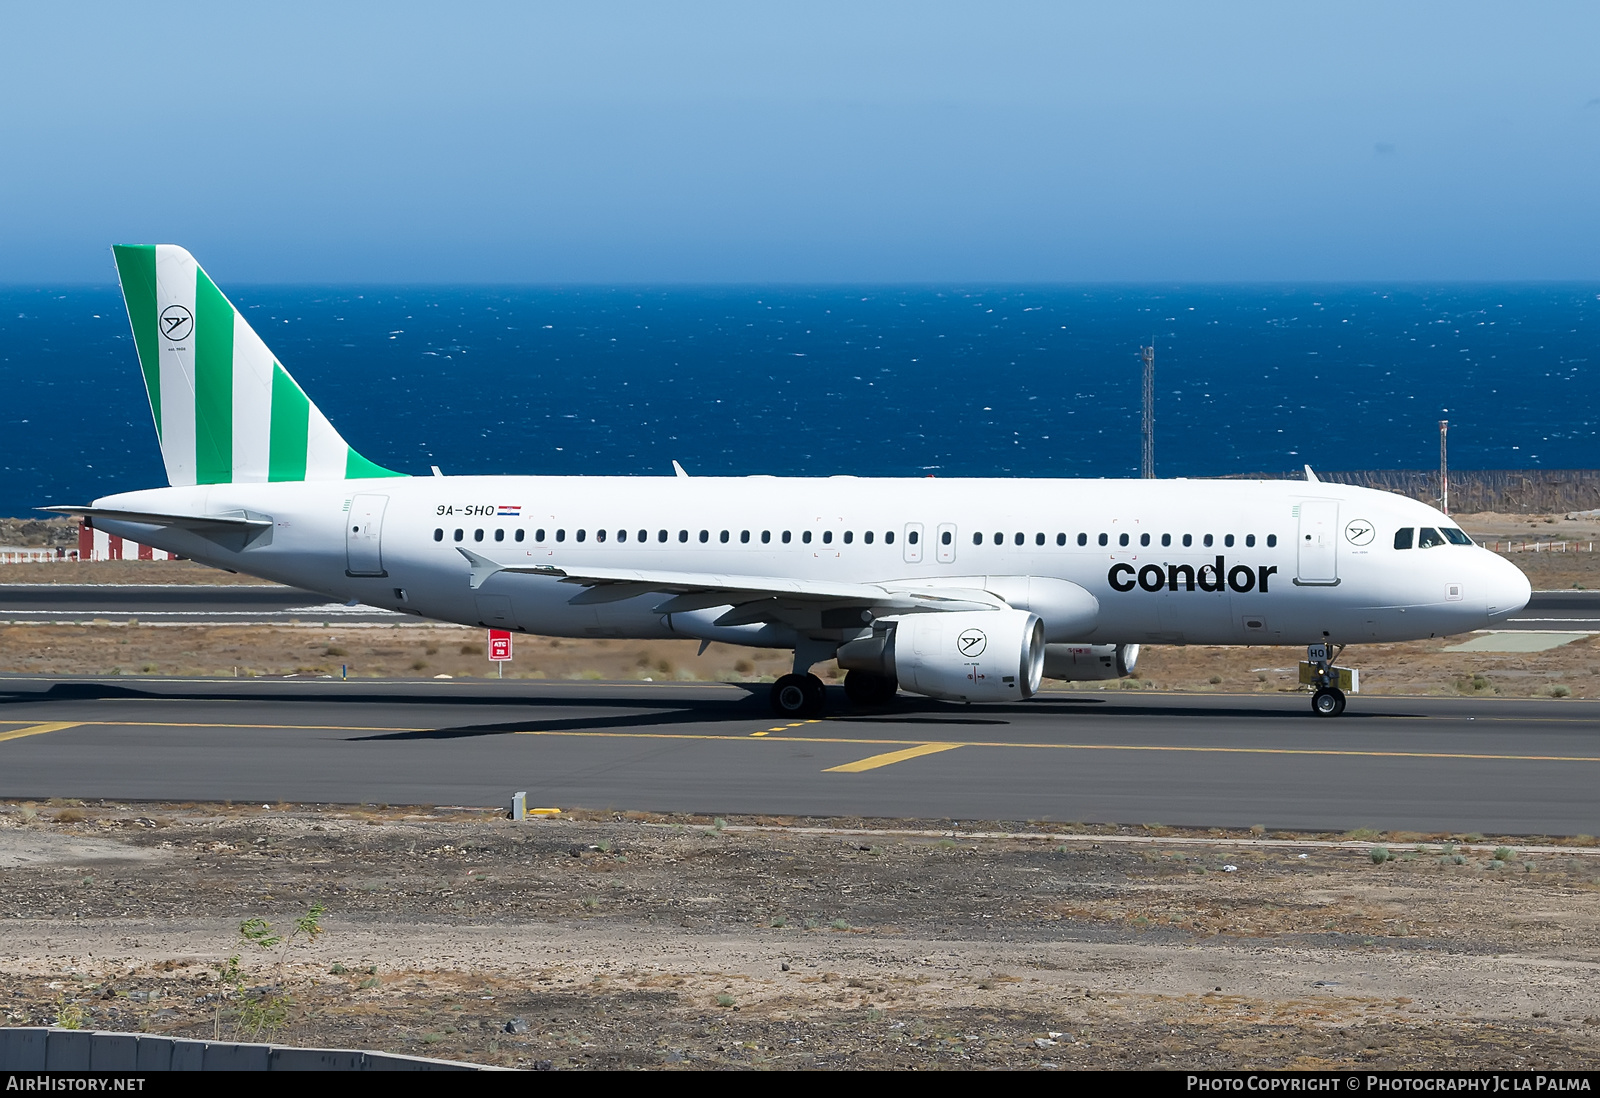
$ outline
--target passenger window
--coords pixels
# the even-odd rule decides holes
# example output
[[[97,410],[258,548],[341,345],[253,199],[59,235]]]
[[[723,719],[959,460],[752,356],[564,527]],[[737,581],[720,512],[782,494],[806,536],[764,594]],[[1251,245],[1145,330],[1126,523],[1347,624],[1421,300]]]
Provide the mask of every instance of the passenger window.
[[[504,529],[496,529],[494,539],[497,542],[504,542]]]
[[[616,540],[619,542],[626,542],[627,538],[627,531],[624,529],[618,531],[616,535]]]
[[[791,532],[786,530],[782,532],[781,540],[783,544],[789,544],[791,541]]]
[[[668,540],[669,532],[663,528],[658,531],[657,539],[659,543],[664,543]]]
[[[1421,528],[1419,531],[1418,548],[1425,549],[1446,544],[1442,536],[1433,528]]]
[[[515,533],[515,541],[522,542],[525,540],[525,530],[519,528]]]
[[[812,535],[810,531],[806,531],[802,533],[802,542],[806,544],[810,543],[812,539]]]
[[[698,540],[702,543],[707,543],[709,540],[709,531],[705,530],[701,530],[698,536]]]
[[[454,532],[453,536],[453,540],[457,542],[463,541],[464,531],[458,527]]]
[[[893,531],[887,531],[885,534],[885,544],[894,544],[895,535]]]
[[[1067,542],[1067,537],[1065,533],[1058,533],[1056,539],[1056,544],[1059,546],[1065,546]]]
[[[1253,548],[1256,544],[1256,535],[1252,534],[1246,535],[1245,543],[1246,547]]]
[[[1171,534],[1163,534],[1162,536],[1161,543],[1163,547],[1170,547],[1172,539]]]
[[[474,531],[474,540],[477,542],[482,542],[484,537],[484,530],[480,528]]]
[[[771,540],[771,532],[764,530],[761,534],[761,539],[762,544],[769,544]]]
[[[864,532],[863,539],[865,544],[872,544],[874,540],[874,532],[869,530]]]
[[[1235,542],[1235,536],[1231,534],[1225,536],[1224,541],[1225,547],[1233,547]]]
[[[741,544],[748,544],[750,540],[750,533],[747,529],[740,532],[740,540]]]
[[[1460,545],[1469,545],[1473,544],[1471,538],[1458,528],[1441,528],[1442,533],[1451,544]]]
[[[997,532],[993,534],[993,541],[995,545],[999,545],[1003,544],[1004,538],[1002,533]]]
[[[1108,544],[1108,536],[1105,532],[1098,535],[1098,544],[1103,547]]]
[[[1014,535],[1014,544],[1021,547],[1025,542],[1025,534],[1019,532]]]
[[[1128,534],[1124,533],[1119,536],[1119,545],[1124,547],[1128,546],[1130,539]]]
[[[833,535],[831,531],[825,531],[823,534],[822,540],[824,544],[831,544],[833,539]]]
[[[540,529],[535,531],[535,539],[537,542],[542,544],[545,540],[546,533],[544,529]]]
[[[606,541],[607,533],[604,528],[597,530],[596,537],[598,542],[602,542]],[[579,531],[579,541],[583,540],[583,532]]]
[[[1192,546],[1193,539],[1191,534],[1184,534],[1182,537],[1182,545],[1187,548]]]
[[[586,540],[586,530],[581,528],[576,531],[575,540],[581,543]]]
[[[1088,539],[1087,534],[1080,532],[1077,538],[1077,544],[1080,546],[1086,546]]]
[[[1140,541],[1140,546],[1149,546],[1151,539],[1149,533],[1141,534]]]
[[[1396,550],[1408,550],[1413,548],[1413,544],[1414,532],[1412,528],[1401,528],[1396,531],[1393,544]]]
[[[952,544],[953,539],[953,535],[951,531],[946,530],[946,531],[941,532],[941,544],[948,545]]]
[[[919,543],[919,531],[913,530],[908,532],[907,536],[908,544],[915,545]]]
[[[437,528],[434,532],[434,540],[437,542],[442,542],[444,535],[443,528]]]
[[[1277,544],[1277,537],[1274,533],[1267,536],[1267,547],[1275,547]]]
[[[1041,532],[1036,533],[1035,544],[1041,546],[1045,544],[1045,534]]]
[[[638,531],[637,540],[641,543],[648,543],[648,531],[643,529]]]
[[[845,544],[851,544],[853,541],[853,532],[847,530],[843,535],[843,540]]]
[[[726,530],[721,530],[719,537],[719,541],[724,544],[728,543],[731,534]]]
[[[1206,534],[1203,538],[1203,545],[1208,548],[1212,547],[1214,542],[1213,534]]]
[[[678,537],[679,543],[686,543],[689,539],[689,532],[686,530],[680,530]]]
[[[555,538],[556,542],[560,543],[565,541],[566,533],[565,529],[557,529]]]

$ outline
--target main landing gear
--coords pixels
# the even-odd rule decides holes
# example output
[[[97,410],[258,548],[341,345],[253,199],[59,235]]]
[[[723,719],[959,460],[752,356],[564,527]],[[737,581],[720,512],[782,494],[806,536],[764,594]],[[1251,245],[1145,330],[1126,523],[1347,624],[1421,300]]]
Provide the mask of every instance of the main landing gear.
[[[1344,713],[1346,706],[1346,694],[1336,685],[1338,673],[1332,662],[1344,650],[1341,645],[1336,653],[1330,644],[1325,642],[1308,646],[1308,662],[1310,666],[1312,683],[1315,688],[1310,702],[1314,716],[1325,718],[1338,717]]]
[[[769,697],[772,710],[780,717],[792,717],[809,718],[819,716],[823,711],[825,704],[825,687],[821,680],[812,674],[791,673],[778,678],[772,686]]]

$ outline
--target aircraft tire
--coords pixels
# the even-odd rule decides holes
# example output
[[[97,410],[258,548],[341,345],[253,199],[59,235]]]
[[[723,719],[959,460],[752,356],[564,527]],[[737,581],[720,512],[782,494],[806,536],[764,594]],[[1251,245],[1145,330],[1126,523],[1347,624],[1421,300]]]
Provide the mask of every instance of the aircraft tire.
[[[1316,690],[1312,697],[1311,707],[1315,716],[1327,718],[1336,717],[1344,712],[1346,705],[1346,698],[1343,692],[1335,687],[1321,687]]]
[[[825,689],[820,679],[810,674],[787,674],[774,682],[769,695],[770,704],[774,713],[782,717],[817,717],[823,712],[826,698]]]
[[[864,671],[852,670],[845,675],[844,686],[846,696],[853,705],[863,708],[874,708],[888,705],[893,701],[898,689],[898,682],[892,677]]]

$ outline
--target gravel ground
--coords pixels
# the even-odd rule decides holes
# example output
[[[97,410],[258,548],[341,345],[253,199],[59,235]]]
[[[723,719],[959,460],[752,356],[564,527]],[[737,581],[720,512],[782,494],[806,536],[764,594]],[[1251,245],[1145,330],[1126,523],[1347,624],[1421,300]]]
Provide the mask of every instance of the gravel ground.
[[[1591,838],[1502,850],[1477,836],[1380,836],[1393,860],[1325,836],[1111,829],[1027,839],[979,834],[1035,831],[1024,823],[738,820],[602,815],[514,823],[485,811],[380,807],[63,804],[0,804],[0,982],[8,1025],[67,1021],[93,1027],[384,1049],[522,1067],[1145,1067],[1592,1068],[1600,1063],[1600,1014],[1591,991],[1600,960],[1600,850]],[[286,941],[265,949],[241,938],[240,925],[259,917]],[[320,935],[289,937],[296,919],[320,902]],[[222,982],[218,969],[237,954],[240,974]]]

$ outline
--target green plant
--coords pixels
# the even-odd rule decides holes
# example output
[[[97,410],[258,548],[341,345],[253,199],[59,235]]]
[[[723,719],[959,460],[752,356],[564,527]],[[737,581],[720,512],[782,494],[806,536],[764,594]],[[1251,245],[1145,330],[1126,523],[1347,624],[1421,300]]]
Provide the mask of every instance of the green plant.
[[[835,930],[847,930],[851,929],[851,925],[845,919],[837,918],[830,922],[829,926]]]
[[[1373,846],[1369,852],[1371,860],[1374,864],[1382,864],[1390,860],[1393,860],[1394,856],[1387,847],[1381,846]]]
[[[581,899],[580,904],[586,911],[594,911],[598,909],[600,905],[600,901],[598,897],[594,896],[589,896]]]
[[[329,973],[335,975],[345,975],[349,970],[341,963],[336,963],[329,968]]]
[[[806,930],[816,930],[821,925],[817,919],[808,917],[804,921],[803,925]]]
[[[284,996],[265,994],[241,1002],[236,1014],[238,1028],[257,1038],[273,1035],[287,1022],[291,1001]]]
[[[1506,846],[1500,846],[1494,851],[1493,858],[1498,861],[1504,862],[1508,862],[1514,858],[1515,852],[1513,849]]]
[[[380,985],[380,980],[375,976],[371,976],[359,982],[358,989],[365,990],[375,988]]]
[[[1552,698],[1564,698],[1571,696],[1571,688],[1561,684],[1557,684],[1550,687],[1548,692]]]
[[[787,925],[787,917],[781,914],[773,917],[769,922],[769,926],[773,928],[785,928]]]
[[[727,825],[726,820],[720,817],[715,817],[713,821],[714,828],[719,832],[726,828]]]
[[[718,993],[715,998],[716,1003],[719,1007],[728,1008],[735,1005],[735,1001],[734,997],[726,993]]]
[[[1221,684],[1223,680],[1221,676],[1215,674],[1209,677],[1208,682],[1212,685],[1216,685]]]
[[[56,1000],[54,1025],[58,1028],[73,1030],[81,1029],[89,1018],[88,1012],[77,1003],[68,1001],[64,995],[59,995]]]

